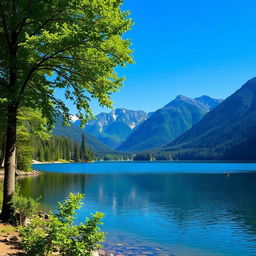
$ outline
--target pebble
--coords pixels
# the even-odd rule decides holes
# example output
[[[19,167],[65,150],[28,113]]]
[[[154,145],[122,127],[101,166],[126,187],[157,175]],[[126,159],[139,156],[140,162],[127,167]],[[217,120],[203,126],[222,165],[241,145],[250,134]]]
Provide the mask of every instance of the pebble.
[[[99,255],[103,255],[101,256],[106,255],[106,252],[104,250],[100,249],[101,250],[98,250]]]
[[[11,238],[10,236],[10,241],[15,242],[19,240],[20,239],[16,236],[12,236]]]
[[[145,255],[153,255],[153,253],[149,251],[143,251],[142,254]]]

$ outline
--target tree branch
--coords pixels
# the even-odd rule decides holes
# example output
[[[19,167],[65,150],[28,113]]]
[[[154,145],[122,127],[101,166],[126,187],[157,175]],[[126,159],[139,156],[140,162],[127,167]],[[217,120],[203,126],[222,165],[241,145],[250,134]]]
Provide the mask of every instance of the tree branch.
[[[6,37],[7,43],[9,47],[10,50],[11,45],[9,36],[7,27],[5,19],[2,13],[1,16],[4,32]]]

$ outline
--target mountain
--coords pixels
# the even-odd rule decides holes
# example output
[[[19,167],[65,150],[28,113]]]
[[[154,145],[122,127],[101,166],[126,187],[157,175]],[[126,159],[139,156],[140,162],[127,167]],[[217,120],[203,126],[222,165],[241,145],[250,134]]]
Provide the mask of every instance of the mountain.
[[[256,160],[256,132],[256,78],[253,78],[246,83],[242,87],[211,111],[198,123],[189,130],[171,142],[162,150],[171,152],[175,158],[182,159],[226,159],[247,160],[249,159]]]
[[[110,147],[115,148],[128,138],[134,129],[148,118],[148,114],[143,111],[137,111],[129,110],[122,108],[118,108],[108,113],[101,113],[95,117],[97,119],[90,120],[88,124],[85,126],[85,130],[92,135],[96,137],[96,138]],[[80,122],[79,120],[75,122],[75,125],[79,126]]]
[[[177,137],[190,128],[196,123],[208,112],[208,108],[200,102],[194,99],[179,95],[175,99],[165,106],[155,112],[134,131],[126,141],[116,149],[122,151],[136,152],[154,149],[163,146],[171,140]]]
[[[70,138],[75,141],[80,142],[81,140],[82,134],[86,134],[85,135],[86,144],[90,147],[92,151],[97,152],[112,152],[113,150],[93,136],[79,127],[78,127],[72,123],[70,123],[70,126],[64,126],[62,122],[63,122],[63,118],[59,117],[57,118],[56,119],[55,128],[53,129],[52,134],[59,136],[64,136]]]
[[[202,96],[194,99],[200,102],[205,106],[207,107],[209,111],[216,107],[218,105],[224,100],[220,99],[214,99],[206,95],[204,95]]]

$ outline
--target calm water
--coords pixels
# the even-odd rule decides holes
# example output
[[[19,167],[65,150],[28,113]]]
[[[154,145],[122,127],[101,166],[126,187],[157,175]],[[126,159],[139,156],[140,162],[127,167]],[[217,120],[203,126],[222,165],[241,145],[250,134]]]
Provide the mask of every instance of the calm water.
[[[256,164],[184,163],[94,163],[90,164],[56,164],[34,165],[34,169],[46,172],[38,177],[31,177],[19,180],[24,194],[36,197],[41,196],[41,202],[44,207],[55,210],[56,202],[64,199],[69,192],[80,192],[86,194],[85,203],[78,216],[78,221],[83,221],[86,216],[96,211],[101,211],[105,213],[103,230],[108,233],[108,239],[105,245],[110,251],[114,247],[117,252],[132,255],[231,255],[238,256],[256,255],[256,170]],[[227,171],[232,174],[228,177],[223,175]]]

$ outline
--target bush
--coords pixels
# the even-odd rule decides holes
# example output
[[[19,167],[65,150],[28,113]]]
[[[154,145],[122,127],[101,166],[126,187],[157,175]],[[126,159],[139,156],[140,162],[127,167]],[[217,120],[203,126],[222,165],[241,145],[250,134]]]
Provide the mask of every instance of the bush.
[[[98,212],[85,220],[87,221],[78,225],[74,225],[74,221],[77,209],[81,208],[81,200],[84,196],[81,194],[74,194],[70,193],[68,197],[64,203],[58,203],[58,213],[56,214],[50,213],[49,220],[43,220],[38,217],[34,218],[26,227],[21,228],[22,245],[28,256],[48,256],[57,251],[59,255],[68,256],[91,256],[93,250],[102,247],[99,243],[104,241],[105,237],[104,233],[100,231],[99,224],[102,224],[101,220],[104,215]]]
[[[16,217],[19,224],[20,225],[22,226],[27,218],[32,216],[36,214],[38,210],[38,206],[39,206],[38,202],[33,199],[34,198],[29,197],[27,198],[19,194],[19,189],[17,189],[18,191],[15,191],[15,193],[12,199],[12,205],[15,211],[15,217]]]

